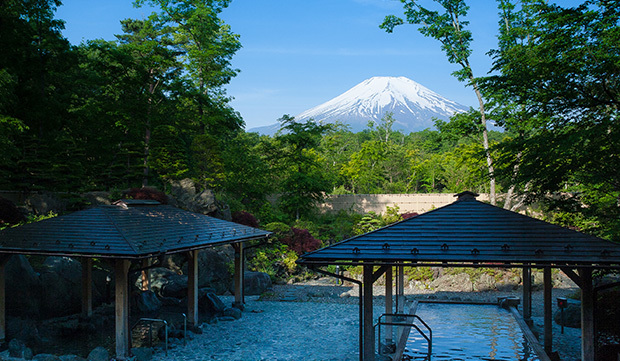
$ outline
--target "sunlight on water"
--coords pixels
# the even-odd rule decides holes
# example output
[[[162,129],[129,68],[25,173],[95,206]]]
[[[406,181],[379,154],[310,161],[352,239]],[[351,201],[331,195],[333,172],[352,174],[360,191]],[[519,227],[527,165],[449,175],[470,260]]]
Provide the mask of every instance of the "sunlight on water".
[[[432,360],[468,360],[535,361],[539,360],[526,341],[521,330],[511,314],[507,311],[495,306],[431,304],[421,304],[416,313],[431,327],[433,333]],[[427,352],[427,342],[413,327],[407,345],[407,354],[415,360],[422,360]]]

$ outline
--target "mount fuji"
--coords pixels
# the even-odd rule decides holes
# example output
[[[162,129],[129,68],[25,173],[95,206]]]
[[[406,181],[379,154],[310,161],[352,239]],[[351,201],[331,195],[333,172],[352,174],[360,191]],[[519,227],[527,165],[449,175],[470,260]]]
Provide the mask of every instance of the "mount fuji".
[[[455,113],[467,111],[467,107],[450,100],[405,77],[374,77],[364,81],[342,94],[324,103],[299,114],[295,117],[297,121],[306,121],[310,119],[323,124],[339,121],[350,126],[351,132],[358,132],[366,129],[369,120],[377,124],[386,113],[392,112],[395,120],[392,129],[403,131],[405,134],[434,127],[433,118],[446,120]],[[262,134],[274,134],[279,128],[279,123],[268,126],[250,129],[249,131],[258,132]]]

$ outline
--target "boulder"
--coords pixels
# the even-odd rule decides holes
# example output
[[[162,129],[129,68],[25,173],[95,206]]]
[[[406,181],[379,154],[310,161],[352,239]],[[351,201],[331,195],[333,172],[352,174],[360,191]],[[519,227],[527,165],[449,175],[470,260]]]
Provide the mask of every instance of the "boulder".
[[[74,259],[67,257],[47,257],[41,269],[40,279],[42,284],[40,298],[41,296],[41,317],[48,318],[68,315],[80,312],[81,308],[81,281],[82,267],[80,262]]]
[[[577,328],[581,328],[581,305],[579,301],[575,300],[569,300],[568,305],[563,311],[564,322],[562,322],[562,312],[559,310],[556,311],[553,317],[556,324],[561,325],[563,324],[566,327]]]
[[[205,313],[209,316],[213,316],[217,315],[222,314],[227,307],[214,293],[208,292],[201,295],[199,295],[198,306],[200,312]]]
[[[473,292],[473,284],[470,279],[469,275],[465,273],[461,273],[454,275],[447,274],[441,276],[430,284],[431,288],[437,291],[460,292]]]
[[[7,317],[6,332],[7,339],[16,339],[30,345],[36,345],[40,344],[41,340],[39,333],[38,328],[35,321],[31,319],[26,319],[11,317]]]
[[[38,354],[33,357],[32,360],[37,361],[61,361],[60,357],[57,356],[52,354],[48,354],[42,353],[43,354]]]
[[[481,291],[491,291],[496,289],[496,282],[495,278],[485,273],[483,273],[476,282],[475,285],[475,290],[480,292]]]
[[[268,274],[261,272],[256,272],[246,271],[244,274],[244,291],[245,295],[261,295],[266,291],[272,288],[272,282],[270,277]]]
[[[182,298],[187,296],[187,288],[188,283],[187,276],[178,274],[166,268],[157,267],[150,270],[150,283],[152,291],[159,295],[161,297],[165,297]]]
[[[133,305],[137,311],[141,314],[153,315],[157,313],[161,309],[162,303],[157,297],[154,292],[150,291],[139,291],[133,294]]]
[[[96,347],[96,348],[92,350],[89,354],[87,358],[87,361],[109,361],[110,357],[109,353],[105,348],[101,347]]]
[[[79,356],[75,355],[63,355],[59,357],[61,361],[86,361],[85,359]]]
[[[108,192],[104,192],[100,191],[98,192],[89,192],[81,194],[80,197],[91,206],[109,205],[111,204],[110,197],[111,194]]]
[[[233,276],[229,270],[229,266],[234,260],[234,252],[230,246],[220,247],[202,250],[199,254],[198,261],[198,274],[199,280],[198,287],[200,288],[209,287],[215,289],[216,294],[223,294],[228,291],[233,281]]]
[[[29,212],[34,214],[41,215],[47,214],[50,212],[61,213],[67,210],[67,202],[60,199],[53,193],[30,193],[26,199],[25,199],[24,203]]]
[[[242,312],[239,308],[233,307],[228,307],[230,308],[226,308],[223,312],[223,316],[227,317],[231,317],[235,319],[236,320],[240,319],[242,316]]]
[[[5,272],[6,282],[6,311],[8,315],[17,316],[21,316],[37,318],[39,316],[40,304],[41,283],[37,274],[34,270],[25,256],[21,255],[13,255],[9,260],[6,266]]]
[[[25,343],[18,339],[12,339],[8,345],[9,356],[15,358],[21,358],[29,360],[33,358],[33,353],[31,349],[27,347]]]

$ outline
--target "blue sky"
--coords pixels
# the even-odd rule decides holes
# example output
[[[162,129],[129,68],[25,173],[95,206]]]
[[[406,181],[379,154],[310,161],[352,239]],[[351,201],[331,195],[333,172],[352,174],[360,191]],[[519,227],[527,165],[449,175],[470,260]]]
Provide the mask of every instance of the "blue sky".
[[[375,76],[405,76],[452,100],[468,106],[476,106],[477,102],[472,90],[449,75],[459,67],[448,63],[436,40],[425,38],[411,25],[398,26],[393,34],[388,34],[377,27],[388,14],[402,15],[402,6],[399,0],[233,0],[221,16],[241,38],[242,48],[233,59],[233,66],[241,72],[227,87],[228,95],[234,97],[232,105],[245,119],[246,129],[272,124],[284,114],[295,115],[331,99],[366,79]],[[125,18],[144,18],[150,13],[149,9],[134,9],[130,0],[65,0],[55,16],[66,21],[64,35],[75,45],[82,41],[100,38],[114,41],[114,35],[121,32],[119,21]],[[496,45],[497,11],[494,1],[486,0],[470,1],[470,27],[474,36],[472,63],[476,76],[488,72],[491,62],[485,53]]]

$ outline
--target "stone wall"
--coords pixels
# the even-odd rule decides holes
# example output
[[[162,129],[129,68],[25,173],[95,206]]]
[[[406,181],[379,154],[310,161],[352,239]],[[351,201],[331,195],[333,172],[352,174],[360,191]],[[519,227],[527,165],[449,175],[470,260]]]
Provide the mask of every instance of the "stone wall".
[[[373,212],[378,213],[385,213],[388,206],[392,207],[398,205],[400,213],[406,213],[411,212],[422,213],[453,203],[456,199],[454,193],[433,193],[431,194],[369,194],[347,195],[328,195],[325,202],[321,205],[321,209],[325,211],[332,211],[337,212],[342,210],[363,213]],[[481,201],[489,201],[489,194],[481,194],[477,199]]]

